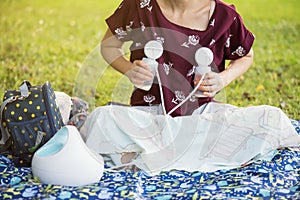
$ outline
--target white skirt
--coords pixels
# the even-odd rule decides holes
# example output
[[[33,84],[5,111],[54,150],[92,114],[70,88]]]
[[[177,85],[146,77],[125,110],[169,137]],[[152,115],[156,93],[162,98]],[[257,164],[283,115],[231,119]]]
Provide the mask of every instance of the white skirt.
[[[275,107],[263,105],[243,108],[239,108],[231,105],[218,103],[209,103],[195,110],[193,114],[189,116],[172,117],[163,115],[161,106],[144,107],[108,106],[98,107],[88,116],[82,133],[89,148],[101,154],[109,154],[116,160],[120,160],[121,154],[125,152],[137,152],[139,156],[132,162],[138,167],[152,175],[158,174],[162,171],[170,170],[174,169],[192,171],[215,171],[221,169],[229,169],[238,167],[246,163],[260,159],[271,159],[278,148],[300,146],[300,137],[296,132],[289,119],[281,110]],[[116,161],[117,165],[121,165],[121,162]]]

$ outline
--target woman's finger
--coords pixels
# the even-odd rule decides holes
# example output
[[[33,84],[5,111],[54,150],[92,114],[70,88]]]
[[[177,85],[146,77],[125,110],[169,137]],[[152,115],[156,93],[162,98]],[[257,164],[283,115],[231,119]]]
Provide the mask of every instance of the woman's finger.
[[[136,60],[135,62],[134,60],[135,69],[139,74],[143,74],[145,76],[149,77],[151,80],[153,77],[153,75],[149,66],[144,62],[140,60]]]

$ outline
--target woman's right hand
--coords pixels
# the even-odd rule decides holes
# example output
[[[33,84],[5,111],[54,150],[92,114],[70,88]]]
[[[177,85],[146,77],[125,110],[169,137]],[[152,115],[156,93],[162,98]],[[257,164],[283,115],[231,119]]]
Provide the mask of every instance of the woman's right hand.
[[[130,70],[125,74],[134,85],[142,85],[145,81],[149,81],[153,78],[153,74],[152,73],[149,66],[146,63],[141,60],[135,60],[132,64],[132,69]]]

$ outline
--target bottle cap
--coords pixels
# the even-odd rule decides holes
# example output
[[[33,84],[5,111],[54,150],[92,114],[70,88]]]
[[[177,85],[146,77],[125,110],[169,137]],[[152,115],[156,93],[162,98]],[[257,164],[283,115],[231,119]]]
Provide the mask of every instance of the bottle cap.
[[[162,55],[163,51],[163,47],[161,43],[155,40],[150,40],[152,41],[147,42],[144,48],[144,52],[147,57],[155,60],[156,59],[158,58]]]
[[[205,47],[202,47],[198,49],[195,54],[195,59],[198,65],[201,66],[207,66],[211,64],[213,60],[213,53],[209,48]]]

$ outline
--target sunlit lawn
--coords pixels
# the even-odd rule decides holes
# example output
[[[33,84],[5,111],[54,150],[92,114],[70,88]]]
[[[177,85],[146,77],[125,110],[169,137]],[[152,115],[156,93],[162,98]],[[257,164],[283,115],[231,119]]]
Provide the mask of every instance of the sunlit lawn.
[[[95,49],[102,37],[106,28],[104,21],[115,9],[121,0],[104,1],[100,0],[62,0],[58,1],[40,0],[0,0],[0,7],[0,96],[2,97],[5,89],[15,89],[23,79],[30,80],[34,84],[40,84],[49,80],[54,89],[73,95],[88,99],[95,106],[103,105],[110,100],[127,101],[130,88],[126,83],[126,79],[121,79],[120,74],[108,67],[106,63],[100,58],[98,50]],[[247,1],[231,0],[235,5],[243,17],[247,26],[257,37],[254,45],[255,55],[255,62],[251,68],[245,75],[234,82],[224,91],[220,93],[218,98],[224,102],[240,106],[244,106],[266,104],[280,107],[287,113],[290,118],[300,119],[300,55],[299,51],[300,47],[300,19],[299,12],[300,0],[281,1],[277,0],[253,0]]]

